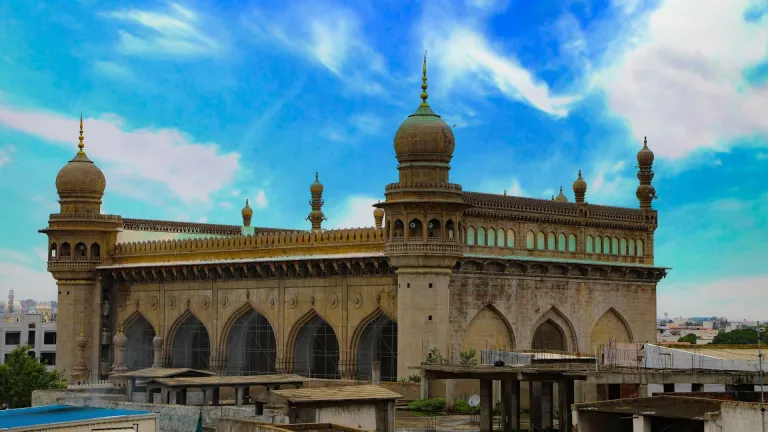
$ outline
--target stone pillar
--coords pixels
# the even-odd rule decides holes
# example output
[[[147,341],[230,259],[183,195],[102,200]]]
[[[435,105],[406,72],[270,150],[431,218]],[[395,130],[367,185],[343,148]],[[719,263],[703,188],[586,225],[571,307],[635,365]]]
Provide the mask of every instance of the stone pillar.
[[[117,334],[113,337],[113,343],[115,350],[114,361],[112,371],[113,373],[117,373],[124,372],[128,370],[127,366],[125,364],[125,354],[127,339],[123,332],[123,328],[122,323],[118,328]]]
[[[235,389],[235,403],[238,407],[239,406],[243,405],[244,397],[244,388],[239,387]]]
[[[541,382],[533,381],[528,381],[529,391],[529,401],[530,423],[532,427],[542,427],[542,421],[541,386]]]
[[[554,409],[553,386],[553,382],[541,382],[541,414],[542,420],[541,427],[544,431],[549,432],[553,431]]]
[[[502,432],[520,432],[520,382],[516,380],[506,380],[501,382],[501,387],[503,410]]]
[[[694,383],[693,382],[691,391],[694,392],[703,392],[704,390],[704,384],[698,383]]]
[[[501,403],[501,381],[495,380],[497,381],[493,381],[493,396],[494,394],[493,403],[494,407]]]
[[[76,340],[77,352],[77,359],[72,375],[73,379],[77,382],[85,382],[88,375],[88,369],[86,365],[86,348],[88,344],[88,340],[84,333],[84,324],[81,320],[80,333]]]
[[[162,352],[164,340],[159,326],[158,325],[155,331],[155,335],[152,341],[154,350],[153,368],[162,368]]]
[[[632,419],[633,421],[633,432],[651,432],[651,418],[644,416],[637,416]]]
[[[646,384],[640,384],[638,387],[637,393],[637,397],[647,397],[649,396],[648,391],[648,385]]]
[[[421,375],[420,388],[420,399],[428,399],[429,397],[429,379],[427,379],[426,374],[422,371]]]
[[[667,383],[663,384],[663,391],[664,393],[668,393],[675,392],[675,384],[672,384]]]
[[[454,392],[455,385],[455,381],[449,379],[445,381],[445,396],[446,410],[450,412],[454,409],[455,405],[455,390]]]
[[[492,432],[493,428],[493,385],[491,380],[480,380],[480,432]]]
[[[381,365],[380,361],[375,360],[371,362],[371,378],[372,384],[379,385],[381,380]]]
[[[574,381],[567,380],[569,381],[561,381],[558,383],[559,413],[559,431],[570,431],[572,428],[572,412],[571,405],[574,404]]]

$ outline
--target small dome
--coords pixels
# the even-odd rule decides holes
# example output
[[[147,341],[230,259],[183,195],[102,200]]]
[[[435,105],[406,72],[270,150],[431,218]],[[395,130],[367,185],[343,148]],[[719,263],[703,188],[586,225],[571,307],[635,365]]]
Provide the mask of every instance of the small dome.
[[[568,201],[567,197],[563,194],[563,190],[561,185],[559,195],[555,198],[554,199],[555,201],[562,202],[568,202]]]
[[[104,193],[106,185],[106,180],[103,173],[87,156],[84,151],[82,116],[80,122],[79,150],[75,157],[66,165],[60,170],[56,178],[56,185],[58,194],[60,198],[96,198],[100,199]]]
[[[313,193],[322,193],[324,189],[324,188],[323,184],[319,182],[318,174],[316,171],[316,176],[315,180],[310,186],[310,192]]]
[[[385,212],[384,209],[378,207],[374,209],[374,217],[378,218],[382,218],[385,216]]]
[[[640,165],[651,165],[653,162],[655,157],[653,152],[647,147],[647,136],[644,139],[644,145],[642,149],[638,152],[637,156],[637,160]]]
[[[578,177],[573,183],[573,190],[576,195],[582,195],[586,193],[587,189],[587,185],[586,181],[582,178],[582,174],[580,169],[578,173]]]
[[[246,217],[250,217],[253,215],[253,211],[252,208],[250,208],[248,199],[246,199],[246,202],[244,207],[241,212],[241,213],[244,218]]]

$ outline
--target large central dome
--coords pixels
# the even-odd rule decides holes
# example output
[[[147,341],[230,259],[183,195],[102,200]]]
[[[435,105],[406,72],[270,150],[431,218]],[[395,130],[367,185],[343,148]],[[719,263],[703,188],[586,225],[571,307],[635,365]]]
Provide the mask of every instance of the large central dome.
[[[448,163],[452,157],[455,145],[454,136],[450,127],[436,114],[432,110],[427,102],[426,55],[423,68],[421,103],[416,112],[408,117],[400,126],[395,134],[394,145],[397,159],[400,163],[415,162],[441,162]]]

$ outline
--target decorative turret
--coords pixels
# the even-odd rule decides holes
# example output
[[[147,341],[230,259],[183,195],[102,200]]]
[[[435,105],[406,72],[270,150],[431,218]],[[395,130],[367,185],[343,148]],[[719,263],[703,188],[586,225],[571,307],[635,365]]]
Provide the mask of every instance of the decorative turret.
[[[254,235],[254,229],[251,225],[251,223],[253,212],[252,208],[250,208],[248,199],[246,199],[245,205],[241,212],[243,222],[243,226],[241,230],[242,235]]]
[[[121,324],[118,328],[117,332],[113,339],[113,345],[115,350],[114,355],[114,361],[112,371],[112,373],[118,373],[127,371],[128,369],[125,363],[125,353],[126,349],[127,339],[123,332],[123,325]]]
[[[88,370],[86,363],[86,350],[88,343],[88,341],[85,335],[85,329],[83,319],[81,316],[79,335],[76,340],[77,352],[77,362],[74,366],[72,376],[75,381],[82,382],[87,378]]]
[[[652,201],[657,198],[655,190],[651,183],[654,176],[652,169],[652,165],[654,160],[654,155],[647,145],[647,137],[645,136],[643,148],[637,153],[638,168],[638,172],[637,176],[640,182],[640,184],[635,192],[640,204],[640,208],[647,209],[652,209]]]
[[[162,350],[164,342],[161,331],[158,325],[155,330],[155,335],[152,341],[153,345],[154,353],[153,368],[162,368]]]
[[[562,186],[560,186],[560,190],[558,196],[554,198],[555,201],[562,202],[568,202],[568,200],[566,196],[564,195]]]
[[[319,181],[318,173],[316,171],[315,181],[310,186],[310,190],[312,198],[309,204],[312,209],[306,219],[310,221],[312,225],[312,231],[321,231],[322,227],[321,226],[323,221],[327,220],[327,219],[322,211],[322,207],[324,203],[322,199],[322,194],[324,189],[323,185]]]
[[[61,207],[61,213],[72,213],[83,214],[92,213],[99,214],[106,183],[104,174],[87,156],[84,150],[83,120],[81,114],[80,121],[79,150],[73,159],[60,170],[56,178],[56,185]]]
[[[586,181],[582,177],[581,169],[578,173],[578,177],[573,183],[573,189],[576,202],[581,204],[585,202],[585,194],[587,190],[587,185]]]
[[[375,208],[373,213],[374,213],[375,226],[377,229],[381,229],[383,225],[383,219],[385,215],[385,211],[381,208]]]

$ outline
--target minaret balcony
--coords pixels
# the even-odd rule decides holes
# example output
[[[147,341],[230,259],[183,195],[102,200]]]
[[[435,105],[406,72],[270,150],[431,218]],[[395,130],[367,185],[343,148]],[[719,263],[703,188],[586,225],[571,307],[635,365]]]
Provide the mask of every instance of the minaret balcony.
[[[102,259],[99,257],[63,256],[61,257],[53,257],[49,258],[47,267],[49,271],[64,269],[88,269],[96,267],[101,264]]]
[[[452,255],[463,255],[463,245],[459,244],[455,239],[445,239],[433,237],[424,242],[423,239],[410,239],[406,242],[402,241],[398,242],[393,240],[385,245],[385,254],[403,254],[410,255],[429,254]]]

